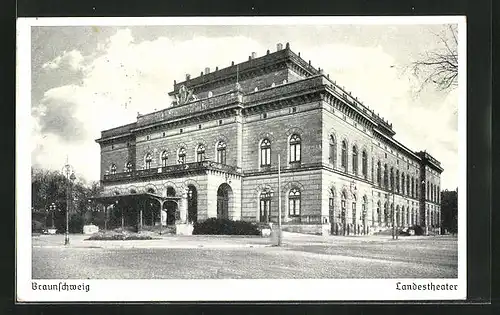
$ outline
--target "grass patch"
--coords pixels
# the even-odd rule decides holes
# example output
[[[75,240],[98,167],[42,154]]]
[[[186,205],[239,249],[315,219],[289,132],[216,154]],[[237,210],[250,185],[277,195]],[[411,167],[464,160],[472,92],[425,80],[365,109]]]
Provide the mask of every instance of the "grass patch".
[[[110,240],[150,240],[154,239],[150,235],[134,234],[114,232],[106,232],[102,233],[97,233],[84,240],[99,240],[103,241]]]

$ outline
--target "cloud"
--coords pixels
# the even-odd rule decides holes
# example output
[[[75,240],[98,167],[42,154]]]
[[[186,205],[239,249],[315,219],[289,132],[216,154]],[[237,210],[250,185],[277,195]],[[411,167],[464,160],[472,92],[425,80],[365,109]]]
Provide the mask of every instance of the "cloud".
[[[53,88],[47,91],[32,112],[37,126],[34,130],[33,162],[38,164],[55,166],[64,164],[66,155],[52,153],[65,151],[74,165],[86,178],[97,180],[99,176],[99,147],[93,140],[100,137],[100,131],[135,121],[138,111],[142,114],[170,106],[171,100],[167,93],[172,90],[173,80],[182,81],[187,73],[196,78],[205,67],[222,69],[231,65],[231,61],[238,63],[246,60],[252,51],[262,56],[268,48],[254,39],[242,36],[230,37],[195,37],[182,41],[164,37],[146,41],[137,40],[129,29],[120,29],[105,41],[97,44],[96,52],[88,57],[74,50],[64,53],[42,67],[56,73],[64,68],[71,71],[79,71],[83,77],[80,82]],[[441,161],[445,170],[442,187],[455,188],[457,181],[457,144],[456,117],[450,113],[459,100],[454,92],[444,99],[435,98],[415,99],[410,96],[415,84],[410,76],[402,76],[395,59],[379,46],[371,47],[329,43],[300,48],[301,43],[290,42],[293,51],[301,51],[304,59],[312,61],[313,66],[323,68],[339,85],[343,86],[366,105],[390,121],[397,133],[396,138],[416,151],[425,149]]]
[[[73,71],[77,71],[81,70],[82,64],[84,60],[83,54],[76,50],[72,50],[68,52],[64,51],[62,55],[58,56],[52,60],[43,64],[42,67],[44,69],[48,69],[53,70],[58,69],[61,67],[66,66]]]

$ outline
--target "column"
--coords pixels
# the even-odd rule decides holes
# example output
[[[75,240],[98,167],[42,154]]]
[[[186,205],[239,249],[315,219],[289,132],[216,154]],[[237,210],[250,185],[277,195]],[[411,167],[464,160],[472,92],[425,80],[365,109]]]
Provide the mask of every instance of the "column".
[[[187,188],[183,188],[182,190],[181,188],[181,198],[179,201],[178,210],[180,215],[179,217],[180,219],[175,223],[179,223],[183,224],[187,223],[188,206],[188,202],[187,197],[188,192]]]

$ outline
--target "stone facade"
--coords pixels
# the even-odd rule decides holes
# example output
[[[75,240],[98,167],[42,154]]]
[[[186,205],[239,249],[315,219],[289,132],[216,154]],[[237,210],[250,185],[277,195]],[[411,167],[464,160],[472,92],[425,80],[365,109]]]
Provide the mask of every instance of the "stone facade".
[[[153,113],[138,116],[135,123],[104,131],[97,141],[101,147],[101,179],[105,195],[125,195],[131,192],[178,196],[177,211],[196,211],[196,221],[217,217],[258,222],[276,222],[278,217],[278,201],[281,197],[281,211],[285,230],[322,234],[366,234],[386,229],[396,223],[398,227],[423,226],[428,230],[440,228],[440,163],[426,152],[414,152],[395,140],[393,126],[341,88],[319,69],[313,67],[293,52],[287,43],[285,48],[279,46],[277,51],[258,58],[252,55],[247,62],[212,72],[208,69],[197,78],[187,76],[184,82],[174,82],[174,90],[169,94],[176,99],[170,107]],[[280,187],[278,187],[278,155],[280,159]]]

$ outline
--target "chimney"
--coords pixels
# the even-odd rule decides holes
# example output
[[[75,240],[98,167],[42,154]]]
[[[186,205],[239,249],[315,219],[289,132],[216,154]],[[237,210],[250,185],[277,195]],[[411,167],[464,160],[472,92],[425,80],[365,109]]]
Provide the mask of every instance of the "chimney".
[[[215,70],[216,71],[218,71],[218,65]]]
[[[207,67],[205,69],[205,74],[209,74],[210,73],[210,69],[211,68]]]
[[[200,76],[203,76],[204,75],[203,71],[201,71]]]
[[[234,66],[234,61],[232,61],[231,66]]]
[[[267,55],[270,54],[270,50],[268,49],[266,53]]]
[[[254,59],[256,58],[256,52],[252,52],[251,54],[251,58]]]
[[[186,74],[185,78],[186,76],[186,81],[189,80],[190,80],[190,74]]]
[[[249,56],[248,60],[251,60],[252,58],[252,56]]]
[[[277,51],[279,51],[283,49],[283,47],[282,43],[278,43],[277,46]]]
[[[176,80],[174,80],[174,85],[176,85]]]
[[[298,54],[299,58],[301,55],[301,53],[299,51]]]
[[[290,49],[290,45],[287,41],[286,45],[286,49]]]

